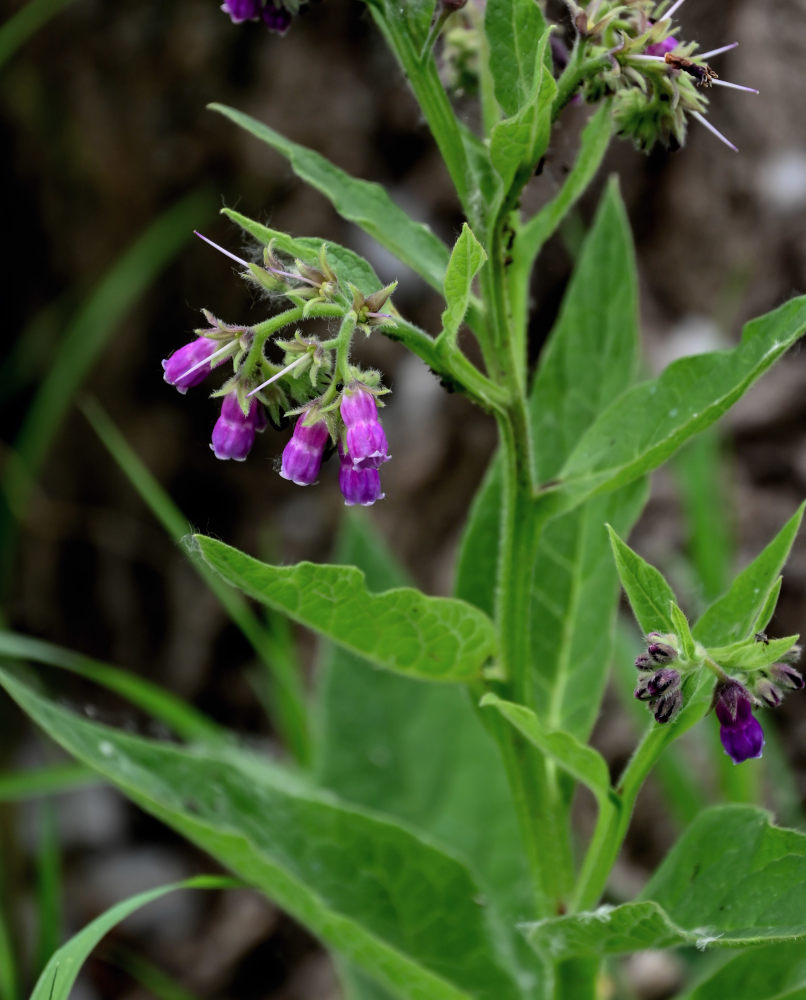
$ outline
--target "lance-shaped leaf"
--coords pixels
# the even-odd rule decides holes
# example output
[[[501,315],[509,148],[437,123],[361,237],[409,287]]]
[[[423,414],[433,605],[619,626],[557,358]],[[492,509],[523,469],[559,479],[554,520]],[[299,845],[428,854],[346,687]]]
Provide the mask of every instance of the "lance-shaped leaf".
[[[772,942],[788,942],[806,939],[806,913],[803,906],[803,886],[806,879],[806,835],[772,826],[765,811],[745,806],[727,806],[709,809],[695,820],[673,848],[636,902],[529,924],[526,933],[534,947],[555,959],[689,945],[705,948],[740,948]]]
[[[359,226],[437,290],[441,291],[449,255],[447,247],[426,225],[414,221],[394,203],[381,185],[352,177],[319,154],[286,138],[279,133],[248,115],[220,104],[211,104],[210,108],[221,113],[287,158],[296,174],[327,197],[341,216]]]
[[[395,823],[344,806],[329,796],[313,791],[300,777],[233,748],[184,748],[145,739],[85,720],[45,699],[2,670],[0,682],[32,718],[56,741],[120,788],[130,799],[209,853],[246,882],[265,893],[330,946],[362,967],[400,997],[415,1000],[464,1000],[494,996],[503,1000],[520,1000],[523,994],[505,967],[497,946],[500,925],[492,907],[478,906],[479,886],[460,862]]]
[[[452,251],[445,274],[444,287],[444,294],[447,306],[442,315],[442,333],[439,339],[447,342],[446,346],[455,344],[457,332],[467,313],[472,293],[472,281],[487,259],[486,253],[467,223],[463,223],[461,233]]]
[[[683,358],[669,365],[658,378],[644,382],[625,392],[602,413],[584,434],[559,473],[557,483],[549,484],[546,498],[551,510],[556,512],[573,507],[592,494],[615,488],[659,466],[689,437],[709,426],[738,400],[744,393],[806,330],[806,297],[799,297],[746,324],[740,345],[733,349]]]
[[[92,921],[53,954],[41,974],[31,995],[31,1000],[68,1000],[81,967],[106,934],[132,913],[174,891],[189,889],[223,889],[237,887],[242,884],[230,878],[219,876],[198,876],[185,881],[163,886],[140,893],[116,904]]]
[[[765,642],[745,641],[722,647],[710,647],[708,651],[710,656],[718,663],[725,668],[741,668],[747,670],[756,670],[767,666],[781,659],[797,642],[799,636],[796,634]]]
[[[531,97],[538,68],[537,64],[539,43],[546,29],[546,22],[537,3],[532,0],[487,0],[485,11],[485,34],[490,48],[490,69],[493,79],[496,99],[507,116],[513,116]]]
[[[753,561],[736,577],[727,592],[713,603],[705,612],[693,628],[694,637],[707,646],[727,643],[750,637],[759,628],[765,627],[774,610],[774,600],[770,608],[770,592],[775,588],[779,590],[778,578],[785,564],[801,524],[806,503],[801,505],[777,535]],[[759,617],[766,617],[767,621],[762,625],[757,624]]]
[[[696,647],[687,618],[683,612],[673,600],[670,606],[670,618],[672,622],[672,630],[677,636],[680,641],[681,647],[681,651],[686,659],[693,661],[696,657]]]
[[[325,246],[328,263],[341,281],[351,283],[366,295],[379,290],[383,285],[371,265],[362,257],[353,251],[334,242],[310,237],[295,238],[257,222],[234,210],[225,208],[221,212],[265,246],[272,241],[275,248],[300,259],[311,267],[320,268],[319,254],[321,247]]]
[[[302,563],[289,567],[267,565],[217,540],[200,535],[193,537],[205,561],[233,586],[380,667],[425,680],[440,681],[471,681],[496,649],[493,622],[479,610],[457,599],[430,597],[413,588],[401,587],[374,595],[367,590],[364,574],[355,567]]]
[[[613,555],[621,582],[639,626],[644,634],[656,631],[664,633],[675,632],[675,623],[671,613],[671,606],[675,604],[675,596],[662,574],[629,547],[617,534],[609,524],[608,527]]]
[[[531,742],[576,780],[590,789],[599,802],[607,796],[610,786],[609,772],[605,760],[597,750],[583,743],[568,732],[546,730],[532,711],[524,706],[504,700],[492,693],[487,693],[481,700],[481,707],[491,707],[497,710]]]

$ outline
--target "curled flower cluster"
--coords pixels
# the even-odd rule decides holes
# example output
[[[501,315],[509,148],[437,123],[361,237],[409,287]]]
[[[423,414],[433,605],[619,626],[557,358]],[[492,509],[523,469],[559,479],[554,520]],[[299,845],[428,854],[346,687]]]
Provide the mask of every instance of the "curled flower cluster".
[[[280,476],[298,485],[315,484],[323,461],[337,450],[340,459],[339,484],[346,504],[368,506],[383,498],[379,469],[390,458],[387,440],[378,416],[379,397],[386,391],[379,386],[379,373],[362,370],[348,362],[350,345],[355,329],[369,333],[374,326],[386,325],[393,316],[383,310],[395,286],[391,285],[367,296],[341,281],[329,265],[323,244],[317,268],[300,260],[284,263],[270,245],[265,248],[262,266],[249,263],[212,244],[244,267],[241,275],[275,299],[284,297],[293,307],[251,328],[227,325],[205,310],[209,328],[196,331],[196,338],[163,360],[164,380],[183,393],[199,384],[216,368],[231,360],[234,373],[213,396],[222,398],[221,411],[213,429],[211,448],[217,458],[243,461],[269,422],[281,430],[292,415],[297,417],[292,436],[283,451],[279,466]],[[338,335],[324,340],[304,336],[298,329],[291,340],[273,336],[298,321],[317,318],[342,320]],[[285,354],[281,365],[267,359],[264,348],[270,341]]]
[[[648,703],[648,707],[652,710],[656,721],[662,724],[669,722],[679,711],[684,701],[680,685],[681,675],[679,671],[669,666],[679,656],[674,635],[662,635],[658,633],[650,633],[647,637],[647,651],[636,658],[635,665],[642,675],[634,692],[635,697]]]
[[[298,13],[305,0],[225,0],[221,7],[222,11],[230,16],[231,21],[236,25],[248,21],[260,21],[270,30],[283,35],[290,26],[293,16]]]
[[[582,96],[590,102],[612,97],[614,118],[618,133],[633,140],[640,149],[648,151],[656,144],[677,148],[685,142],[688,119],[695,119],[735,152],[736,147],[705,118],[708,101],[703,91],[716,85],[754,93],[758,90],[721,80],[707,60],[735,48],[739,43],[731,43],[706,52],[697,52],[698,44],[681,42],[673,31],[672,21],[684,0],[677,0],[669,6],[665,0],[637,0],[627,5],[614,0],[594,1],[583,7],[569,0],[574,14],[574,23],[587,60],[601,61],[602,69],[586,79],[582,86]]]

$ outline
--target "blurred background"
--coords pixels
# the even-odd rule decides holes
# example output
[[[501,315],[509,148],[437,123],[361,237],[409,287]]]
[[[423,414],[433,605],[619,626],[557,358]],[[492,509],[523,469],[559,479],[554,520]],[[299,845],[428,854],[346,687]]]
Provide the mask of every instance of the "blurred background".
[[[61,0],[38,28],[19,44],[0,33],[0,172],[4,203],[4,359],[1,374],[3,491],[1,554],[4,626],[156,680],[257,745],[275,746],[275,735],[247,674],[254,656],[79,409],[87,399],[97,424],[106,415],[193,527],[280,562],[328,558],[343,510],[334,467],[325,467],[318,486],[304,491],[280,479],[275,470],[287,434],[268,429],[244,464],[218,462],[207,445],[218,408],[201,387],[183,397],[163,382],[160,361],[190,338],[204,306],[229,323],[248,324],[266,313],[226,259],[191,236],[195,227],[238,254],[249,247],[217,209],[226,205],[291,234],[331,238],[366,254],[383,281],[400,280],[395,305],[424,329],[437,330],[441,300],[298,180],[279,156],[204,106],[213,101],[231,104],[325,155],[354,175],[383,183],[398,203],[452,244],[462,223],[445,172],[407,88],[360,3],[336,0],[312,4],[282,39],[256,24],[233,26],[214,0]],[[541,258],[535,279],[534,352],[551,328],[572,263],[608,172],[618,172],[636,236],[648,368],[658,370],[677,356],[734,344],[744,321],[806,290],[806,11],[799,0],[763,5],[747,0],[689,0],[679,13],[686,35],[708,49],[737,40],[741,47],[713,62],[722,78],[760,88],[760,96],[713,89],[710,118],[742,151],[734,155],[694,122],[685,149],[644,156],[616,141],[592,189]],[[694,608],[723,588],[727,574],[762,548],[806,494],[806,358],[795,348],[710,435],[655,478],[652,501],[633,538],[637,548],[671,576]],[[96,785],[44,800],[0,801],[0,907],[24,981],[44,947],[37,918],[44,898],[58,901],[51,927],[66,936],[124,895],[210,868],[208,860],[111,790]],[[328,960],[305,932],[253,893],[172,895],[115,931],[86,968],[75,998],[147,997],[324,998],[340,995]],[[492,423],[462,399],[445,393],[421,363],[377,335],[360,347],[362,364],[379,367],[392,391],[383,417],[394,460],[383,469],[387,499],[368,514],[413,579],[433,593],[448,593],[463,516],[496,442]],[[799,823],[806,796],[806,700],[795,694],[764,724],[772,733],[765,760],[713,771],[714,798],[763,797],[786,822]],[[616,883],[633,892],[670,844],[688,805],[661,778],[643,797]],[[0,697],[2,774],[60,759],[5,697]],[[571,106],[557,128],[553,150],[527,198],[535,207],[555,193],[568,170],[587,108]],[[72,706],[116,725],[142,729],[143,721],[107,692],[41,668]],[[771,634],[799,632],[806,621],[806,537],[796,544]],[[629,754],[637,729],[616,687],[595,738],[616,767]],[[670,996],[680,970],[669,957],[629,963],[628,978],[638,996]],[[8,23],[28,4],[5,0],[0,21]],[[628,667],[635,652],[627,638],[622,646]]]

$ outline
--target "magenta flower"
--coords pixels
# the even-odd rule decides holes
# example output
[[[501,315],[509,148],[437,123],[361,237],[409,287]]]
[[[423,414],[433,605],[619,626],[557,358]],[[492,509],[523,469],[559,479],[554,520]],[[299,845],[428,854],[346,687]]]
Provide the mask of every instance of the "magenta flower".
[[[282,478],[289,480],[298,485],[304,486],[313,484],[318,476],[325,446],[329,437],[327,422],[321,419],[306,426],[305,421],[308,415],[307,411],[298,418],[291,438],[283,450],[280,474]]]
[[[360,383],[356,382],[346,388],[341,399],[340,410],[346,429],[345,445],[347,454],[342,461],[350,460],[355,469],[364,470],[378,469],[380,465],[389,460],[387,439],[378,418],[375,396]]]
[[[378,500],[383,499],[385,495],[381,490],[380,475],[377,468],[360,468],[356,467],[340,445],[339,452],[341,461],[339,475],[339,486],[347,506],[359,505],[364,506],[370,506]]]
[[[728,680],[717,685],[714,697],[714,708],[720,723],[720,738],[725,751],[736,765],[748,759],[761,757],[764,744],[763,730],[759,722],[752,714],[752,702],[749,692],[738,681]]]
[[[225,0],[220,9],[229,15],[233,24],[238,24],[250,20],[256,20],[260,17],[262,4],[260,0]]]
[[[259,405],[255,399],[251,402],[248,414],[244,415],[239,402],[237,394],[233,392],[224,397],[220,415],[214,426],[211,447],[216,457],[223,460],[232,459],[238,461],[244,461],[253,445],[259,420]]]
[[[671,36],[668,36],[661,41],[647,46],[644,51],[646,55],[650,55],[663,57],[666,53],[674,50],[678,44],[678,40]]]
[[[177,350],[169,358],[162,361],[164,372],[164,380],[169,384],[175,386],[180,393],[185,394],[188,389],[200,384],[211,371],[211,364],[206,364],[221,345],[209,338],[200,336]],[[223,357],[212,365],[214,367],[226,360]]]

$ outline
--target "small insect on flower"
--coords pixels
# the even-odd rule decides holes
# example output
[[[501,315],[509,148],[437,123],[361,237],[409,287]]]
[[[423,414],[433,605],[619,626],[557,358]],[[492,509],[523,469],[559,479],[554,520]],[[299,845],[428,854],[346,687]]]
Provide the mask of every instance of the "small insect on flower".
[[[687,58],[674,54],[671,52],[665,52],[664,59],[667,64],[677,69],[684,71],[696,79],[698,86],[707,87],[711,87],[714,80],[718,80],[718,74],[706,63],[701,65]]]

